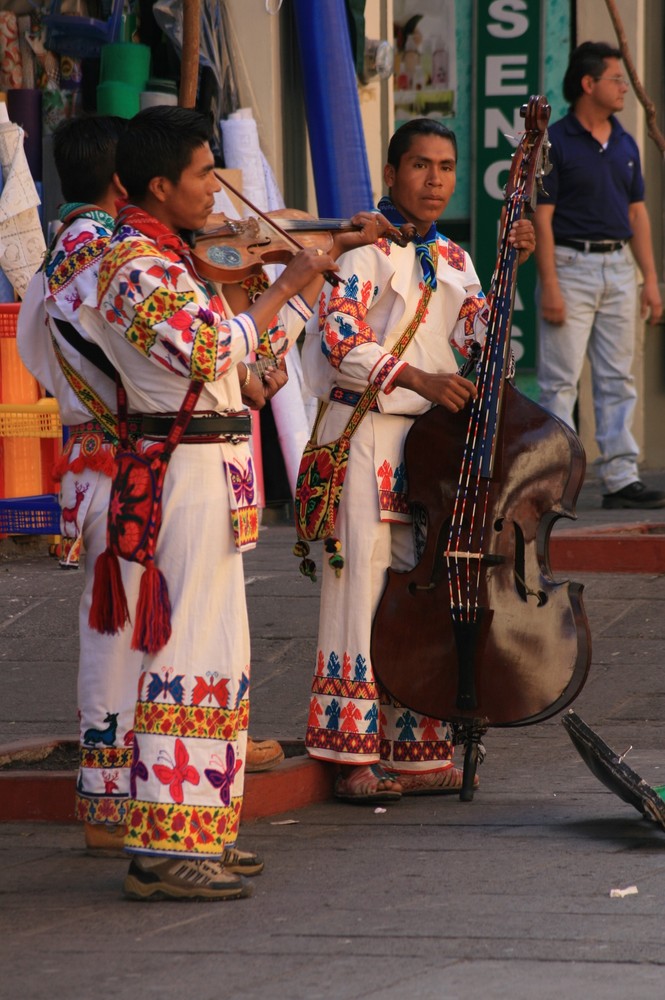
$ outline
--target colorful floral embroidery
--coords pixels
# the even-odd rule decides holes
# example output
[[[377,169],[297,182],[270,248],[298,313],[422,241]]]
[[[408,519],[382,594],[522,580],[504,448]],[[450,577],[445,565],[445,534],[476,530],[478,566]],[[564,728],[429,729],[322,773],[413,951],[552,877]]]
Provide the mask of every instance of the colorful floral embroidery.
[[[75,816],[78,821],[99,824],[117,825],[126,821],[128,799],[124,797],[107,797],[91,795],[77,791],[75,799]]]
[[[130,766],[132,761],[132,746],[95,748],[80,746],[80,767],[104,769],[122,768]]]
[[[198,705],[172,705],[141,702],[137,705],[135,719],[135,732],[162,735],[231,740],[236,738],[237,732],[247,728],[249,711],[247,700],[243,700],[239,709],[229,709],[218,707]]]
[[[231,519],[235,545],[240,549],[251,544],[255,544],[258,540],[258,530],[259,526],[258,509],[257,505],[253,505],[237,509],[231,510]]]
[[[127,816],[129,828],[125,843],[127,847],[142,850],[164,851],[169,854],[186,853],[190,855],[199,853],[204,856],[218,856],[221,848],[236,841],[239,824],[242,798],[233,798],[228,806],[210,807],[199,807],[175,803],[158,805],[142,801],[133,801]]]
[[[90,238],[93,234],[84,232],[77,239],[89,239],[86,243],[78,248],[77,252],[63,258],[60,254],[56,255],[53,261],[46,269],[50,293],[55,294],[65,288],[78,273],[97,263],[108,244],[108,238]]]

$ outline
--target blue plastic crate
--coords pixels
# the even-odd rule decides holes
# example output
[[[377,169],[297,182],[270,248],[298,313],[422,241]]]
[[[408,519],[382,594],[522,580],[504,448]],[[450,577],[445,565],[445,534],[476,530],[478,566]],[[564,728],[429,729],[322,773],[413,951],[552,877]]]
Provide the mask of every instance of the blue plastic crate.
[[[60,510],[57,494],[47,494],[27,497],[0,499],[0,535],[29,534],[60,534]]]
[[[55,52],[77,58],[99,58],[102,46],[119,40],[122,26],[123,0],[105,0],[101,7],[108,15],[106,20],[60,13],[61,0],[52,0],[50,13],[42,18],[46,28],[46,48]]]

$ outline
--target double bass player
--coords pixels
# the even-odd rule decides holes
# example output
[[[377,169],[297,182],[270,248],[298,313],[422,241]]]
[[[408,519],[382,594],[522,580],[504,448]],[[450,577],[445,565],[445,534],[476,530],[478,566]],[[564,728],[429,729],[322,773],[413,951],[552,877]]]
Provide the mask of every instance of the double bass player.
[[[375,678],[370,655],[371,623],[390,567],[407,571],[416,563],[415,535],[405,495],[403,445],[414,418],[436,403],[455,413],[463,410],[476,394],[474,383],[459,375],[453,347],[466,357],[473,343],[483,344],[489,308],[470,257],[464,250],[437,232],[436,224],[454,193],[457,157],[455,134],[444,125],[430,119],[414,119],[397,130],[389,144],[384,179],[390,195],[380,201],[379,209],[393,224],[413,223],[417,236],[403,249],[387,239],[342,255],[335,285],[325,285],[317,316],[308,325],[303,356],[304,379],[325,408],[317,425],[318,443],[333,441],[341,434],[361,393],[372,383],[379,389],[375,402],[353,435],[335,531],[344,566],[324,564],[317,654],[306,738],[307,753],[338,768],[334,795],[347,802],[395,801],[403,795],[457,793],[462,785],[462,771],[454,766],[450,727],[445,721],[418,714],[393,701]],[[509,241],[519,250],[520,263],[534,251],[535,239],[530,221],[520,219],[509,232]],[[392,350],[408,327],[412,334],[403,359]]]

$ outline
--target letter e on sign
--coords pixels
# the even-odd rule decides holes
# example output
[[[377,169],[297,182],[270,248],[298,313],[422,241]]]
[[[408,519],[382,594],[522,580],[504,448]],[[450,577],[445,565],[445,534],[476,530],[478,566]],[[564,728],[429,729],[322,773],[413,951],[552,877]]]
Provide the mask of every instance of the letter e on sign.
[[[500,96],[528,94],[526,79],[527,55],[487,55],[486,60],[486,78],[485,95],[494,97]]]

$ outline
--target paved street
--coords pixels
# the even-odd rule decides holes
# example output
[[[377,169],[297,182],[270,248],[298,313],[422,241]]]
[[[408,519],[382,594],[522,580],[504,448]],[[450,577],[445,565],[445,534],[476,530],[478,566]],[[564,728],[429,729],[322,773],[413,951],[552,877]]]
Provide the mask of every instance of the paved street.
[[[4,953],[0,995],[15,1000],[88,1000],[103,993],[120,1000],[139,997],[268,1000],[470,1000],[476,998],[639,1000],[661,995],[665,969],[665,832],[607,791],[586,769],[557,718],[534,727],[490,731],[486,737],[487,759],[480,770],[481,788],[472,803],[441,797],[408,798],[377,813],[372,807],[327,802],[244,825],[240,844],[263,852],[267,862],[252,899],[229,904],[129,903],[119,893],[126,863],[86,857],[79,827],[49,824],[0,824],[0,939]],[[665,784],[665,697],[662,674],[665,631],[665,575],[574,574],[583,583],[593,642],[593,666],[574,710],[619,752],[630,749],[628,763],[652,784]],[[75,734],[76,604],[81,575],[59,571],[42,549],[0,544],[0,745],[23,738]],[[252,734],[293,740],[303,736],[316,627],[318,587],[298,575],[290,527],[277,523],[263,529],[258,549],[245,560],[253,639]],[[600,511],[598,489],[589,481],[580,498],[578,528],[636,521],[630,512]],[[634,886],[638,893],[610,899],[610,889]],[[663,511],[638,517],[656,524],[665,520]]]

